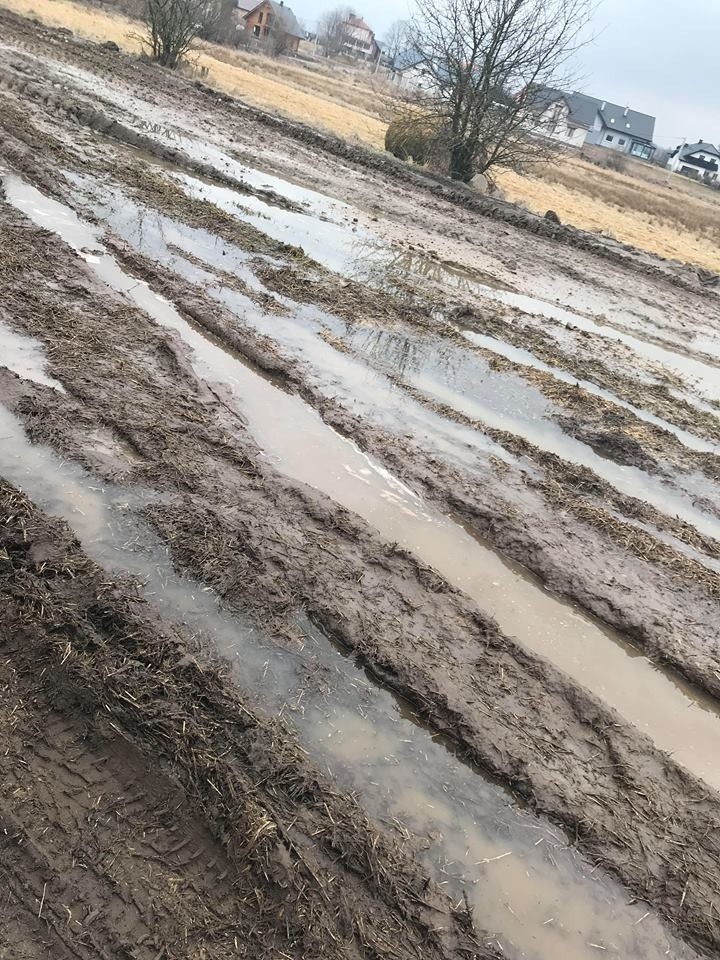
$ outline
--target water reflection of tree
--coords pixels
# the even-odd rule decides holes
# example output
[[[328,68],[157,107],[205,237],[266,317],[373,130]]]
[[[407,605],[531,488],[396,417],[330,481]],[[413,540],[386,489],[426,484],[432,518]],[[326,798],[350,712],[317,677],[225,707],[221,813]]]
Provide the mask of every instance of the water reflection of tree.
[[[403,378],[407,374],[423,372],[438,377],[447,383],[453,383],[463,362],[462,354],[455,347],[430,334],[415,335],[411,333],[374,327],[359,326],[346,322],[346,334],[363,355],[374,360],[379,367],[389,368]]]
[[[482,285],[481,281],[474,279],[469,271],[440,261],[420,251],[400,249],[392,245],[359,239],[354,246],[357,257],[353,270],[354,277],[378,290],[391,292],[403,300],[413,299],[417,293],[417,281],[421,280],[429,285],[448,286],[462,293],[477,293]]]

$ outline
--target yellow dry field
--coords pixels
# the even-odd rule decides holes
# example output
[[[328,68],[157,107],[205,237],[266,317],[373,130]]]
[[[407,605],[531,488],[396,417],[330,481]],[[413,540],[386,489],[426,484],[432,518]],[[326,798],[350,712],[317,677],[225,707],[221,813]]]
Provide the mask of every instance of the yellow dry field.
[[[666,175],[656,179],[646,176],[643,170],[632,176],[598,168],[580,159],[571,158],[543,171],[539,177],[521,176],[504,170],[497,178],[508,199],[525,204],[528,208],[541,213],[553,208],[563,221],[589,230],[602,232],[651,252],[720,272],[720,193],[674,175],[668,185]]]
[[[565,223],[605,233],[649,251],[720,272],[720,194],[675,176],[668,187],[661,171],[630,161],[627,174],[614,173],[575,158],[565,160],[534,178],[503,170],[498,176],[499,184],[509,199],[540,213],[552,208]],[[386,124],[381,117],[388,92],[373,76],[353,76],[322,69],[305,69],[290,63],[210,44],[202,44],[195,56],[196,67],[206,70],[206,81],[214,87],[260,107],[279,112],[337,134],[382,149]],[[139,53],[141,26],[128,18],[68,0],[0,0],[5,7],[49,24],[68,28],[78,35],[95,40],[114,40],[125,50]]]
[[[242,53],[212,44],[202,44],[193,56],[196,67],[207,71],[205,78],[210,85],[259,107],[275,110],[351,139],[355,139],[382,148],[386,124],[377,117],[360,112],[358,104],[348,106],[342,102],[343,94],[349,99],[348,90],[355,86],[347,81],[332,82],[332,78],[291,67],[278,71],[278,62],[264,57]],[[2,5],[25,16],[36,17],[49,25],[68,28],[79,36],[95,40],[113,40],[126,51],[140,53],[142,25],[119,14],[104,11],[67,0],[2,0]],[[373,103],[374,92],[366,86],[366,102]],[[258,67],[247,69],[247,60],[257,61]],[[306,89],[299,89],[302,81]],[[336,87],[338,95],[331,95]]]

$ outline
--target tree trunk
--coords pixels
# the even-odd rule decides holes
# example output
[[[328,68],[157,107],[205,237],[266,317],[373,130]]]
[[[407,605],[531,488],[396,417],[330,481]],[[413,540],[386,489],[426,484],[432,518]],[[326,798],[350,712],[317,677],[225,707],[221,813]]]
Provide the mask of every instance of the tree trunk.
[[[467,141],[461,141],[453,144],[450,156],[450,174],[453,179],[459,180],[467,183],[471,180],[474,174],[473,164],[474,156],[474,150],[472,145]]]

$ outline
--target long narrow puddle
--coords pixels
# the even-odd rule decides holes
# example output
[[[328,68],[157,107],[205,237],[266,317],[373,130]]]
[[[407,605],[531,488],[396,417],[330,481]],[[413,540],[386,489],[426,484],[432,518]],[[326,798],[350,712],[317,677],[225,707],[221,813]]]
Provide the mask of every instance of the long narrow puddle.
[[[427,397],[481,423],[513,434],[576,465],[587,467],[621,493],[645,501],[666,515],[680,518],[701,532],[720,541],[720,519],[696,506],[692,498],[718,499],[718,490],[712,480],[697,471],[674,476],[672,484],[637,467],[621,464],[597,453],[587,444],[567,433],[552,417],[555,406],[537,387],[514,375],[494,371],[484,358],[428,335],[420,336],[386,330],[370,330],[359,328],[348,332],[347,339],[362,352],[378,356],[383,365],[398,368],[398,361],[409,355],[414,359],[400,371],[403,380]],[[446,355],[442,367],[437,361],[443,349]]]
[[[546,363],[524,348],[517,347],[507,342],[458,325],[468,341],[514,362],[549,374],[560,381],[574,387],[578,386],[588,393],[629,411],[636,417],[674,435],[684,446],[697,452],[720,454],[720,444],[697,436],[680,427],[624,400],[616,394],[601,387],[590,381],[573,376],[562,369]]]
[[[377,351],[392,367],[397,359],[409,368],[398,372],[421,392],[489,426],[511,432],[571,462],[588,467],[625,495],[646,500],[662,513],[682,519],[705,534],[720,540],[720,520],[693,502],[713,501],[717,493],[713,482],[698,471],[680,476],[672,484],[634,466],[620,465],[564,431],[548,414],[552,405],[537,388],[520,378],[495,373],[479,358],[444,342],[441,349],[429,334],[422,337],[381,330],[348,330],[330,314],[321,314],[334,333],[365,346],[364,340],[375,338]],[[266,317],[244,295],[218,282],[217,277],[179,256],[171,246],[180,248],[209,264],[219,262],[246,277],[247,265],[233,248],[223,244],[221,251],[204,231],[184,227],[158,213],[149,214],[118,192],[99,202],[96,209],[102,220],[140,251],[154,257],[206,291],[255,328],[292,349],[326,376],[318,383],[322,392],[333,394],[332,383],[337,380],[349,394],[354,412],[359,405],[383,426],[395,417],[389,428],[418,432],[453,462],[472,460],[472,449],[480,447],[506,460],[509,456],[503,448],[487,440],[480,431],[471,430],[435,413],[427,403],[420,403],[395,390],[392,403],[387,403],[392,381],[329,347],[317,335],[318,323],[311,318],[309,309],[294,306],[295,316],[316,327],[314,337],[301,325],[281,316]],[[455,373],[473,363],[479,368],[461,390],[437,376],[436,366],[443,351],[455,354]],[[237,215],[240,211],[234,191],[223,188],[207,187],[216,202],[221,193],[226,208]],[[391,348],[402,338],[414,346],[408,352]],[[313,223],[311,217],[283,211],[282,215]],[[199,181],[183,176],[181,180],[205,188]],[[72,180],[84,189],[89,185],[80,177]],[[282,240],[282,230],[270,234]]]
[[[720,765],[717,754],[720,731],[720,717],[716,703],[650,662],[615,632],[596,624],[577,609],[545,592],[517,565],[510,564],[450,519],[436,512],[350,441],[336,433],[299,397],[281,392],[182,318],[171,304],[140,281],[126,274],[112,257],[102,251],[97,230],[79,220],[70,208],[51,200],[13,175],[4,179],[7,199],[41,226],[55,231],[79,252],[102,280],[128,297],[161,325],[175,330],[192,350],[192,364],[199,377],[228,385],[258,443],[281,472],[320,491],[366,520],[389,542],[398,542],[477,602],[480,608],[496,618],[502,630],[555,664],[647,733],[658,746],[714,787],[720,789]]]
[[[285,718],[315,763],[325,767],[341,788],[354,791],[371,818],[411,831],[424,842],[423,861],[439,883],[459,901],[465,893],[476,912],[476,923],[512,954],[540,960],[593,960],[599,954],[657,960],[669,954],[682,960],[695,960],[695,952],[673,938],[644,906],[627,904],[627,892],[581,857],[553,827],[514,803],[506,791],[460,760],[389,692],[376,685],[347,657],[340,653],[316,626],[299,613],[298,624],[307,639],[302,649],[283,649],[264,638],[254,625],[222,610],[213,592],[175,572],[163,546],[136,515],[153,496],[139,490],[100,485],[78,466],[63,461],[47,447],[30,444],[18,419],[0,404],[0,475],[21,488],[44,509],[66,520],[90,556],[111,571],[132,573],[143,581],[142,595],[170,622],[178,622],[208,639],[219,653],[229,659],[238,683],[261,709]]]
[[[518,308],[529,315],[538,315],[565,325],[569,324],[585,331],[596,334],[606,339],[620,341],[639,356],[662,366],[682,378],[688,386],[698,388],[707,399],[720,401],[720,369],[698,360],[638,338],[548,302],[512,292],[498,290],[478,284],[478,288],[483,296]]]

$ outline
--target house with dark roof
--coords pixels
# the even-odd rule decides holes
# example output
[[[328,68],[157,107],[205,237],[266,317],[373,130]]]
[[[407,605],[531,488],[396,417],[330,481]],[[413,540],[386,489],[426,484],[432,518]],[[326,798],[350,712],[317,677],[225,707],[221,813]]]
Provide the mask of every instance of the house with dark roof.
[[[304,33],[293,12],[282,0],[261,0],[245,13],[243,21],[245,32],[248,40],[270,49],[275,53],[297,53],[300,40],[304,38]]]
[[[429,89],[432,83],[430,73],[426,66],[425,57],[417,50],[409,48],[396,54],[392,61],[388,64],[392,80],[400,87],[415,90]]]
[[[543,86],[531,94],[537,101],[537,131],[550,138],[577,147],[590,144],[625,153],[647,160],[651,159],[655,150],[653,142],[655,117],[576,92],[570,94]]]
[[[684,175],[715,183],[720,182],[720,151],[712,144],[701,140],[696,143],[686,144],[677,147],[671,153],[667,163],[668,168]]]

